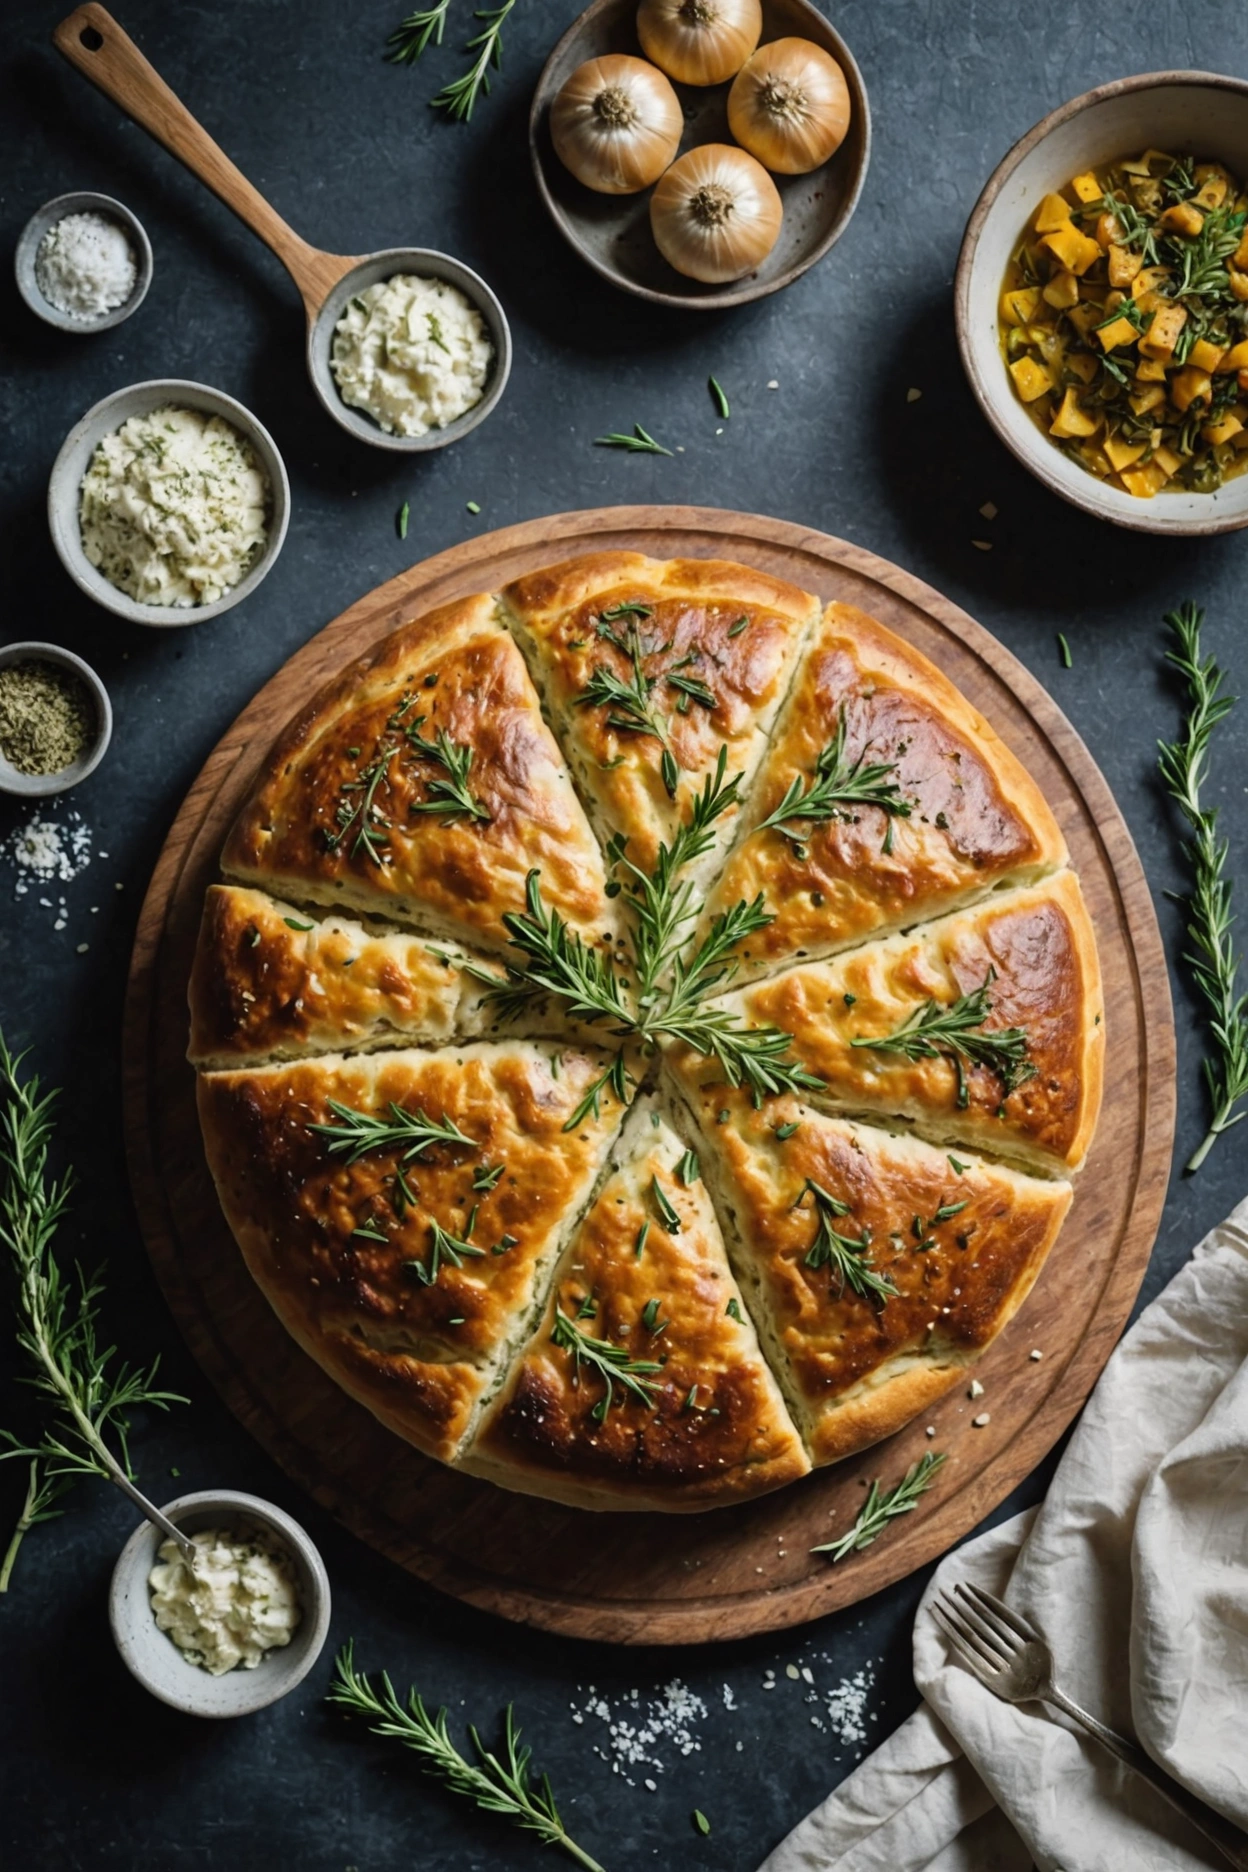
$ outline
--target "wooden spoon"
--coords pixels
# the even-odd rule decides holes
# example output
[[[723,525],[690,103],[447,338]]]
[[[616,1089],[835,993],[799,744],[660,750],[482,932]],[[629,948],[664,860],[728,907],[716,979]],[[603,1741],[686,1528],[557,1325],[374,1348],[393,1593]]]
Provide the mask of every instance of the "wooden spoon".
[[[424,248],[395,248],[360,257],[331,254],[310,246],[275,211],[202,128],[108,12],[97,0],[88,0],[59,23],[51,38],[61,54],[215,193],[280,259],[301,293],[307,320],[307,364],[313,387],[329,414],[350,433],[376,446],[413,453],[442,447],[476,427],[491,412],[503,393],[512,363],[511,337],[505,314],[494,293],[476,273],[450,256]],[[482,399],[455,422],[417,437],[388,434],[361,411],[342,402],[329,365],[333,329],[352,294],[399,273],[438,278],[459,289],[476,306],[489,329],[494,351],[491,375]]]

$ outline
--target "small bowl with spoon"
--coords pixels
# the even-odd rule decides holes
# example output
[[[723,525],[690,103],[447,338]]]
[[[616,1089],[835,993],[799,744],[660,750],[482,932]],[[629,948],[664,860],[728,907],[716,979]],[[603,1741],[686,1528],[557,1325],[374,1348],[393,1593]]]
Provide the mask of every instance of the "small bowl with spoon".
[[[452,256],[420,247],[386,249],[365,256],[337,256],[312,247],[285,222],[216,145],[103,6],[89,0],[66,17],[52,33],[53,43],[66,59],[203,182],[270,248],[291,276],[302,297],[307,321],[307,366],[312,385],[325,410],[340,427],[369,445],[403,453],[425,452],[449,445],[483,423],[502,397],[511,368],[512,344],[507,319],[495,294],[476,273]],[[492,351],[490,371],[480,399],[455,420],[416,436],[386,432],[362,410],[345,403],[335,382],[331,359],[335,327],[352,297],[397,274],[439,280],[458,290],[478,311],[489,333]]]

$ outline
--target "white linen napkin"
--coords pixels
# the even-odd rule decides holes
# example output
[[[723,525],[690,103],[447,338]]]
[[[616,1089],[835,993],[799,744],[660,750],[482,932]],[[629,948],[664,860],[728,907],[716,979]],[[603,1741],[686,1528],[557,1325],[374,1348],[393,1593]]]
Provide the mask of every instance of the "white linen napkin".
[[[760,1872],[1031,1872],[1191,1872],[1226,1866],[1212,1847],[1146,1784],[1055,1712],[1000,1702],[951,1657],[929,1609],[934,1591],[972,1578],[1029,1616],[1054,1646],[1056,1680],[1081,1706],[1139,1741],[1156,1762],[1229,1819],[1248,1830],[1248,1203],[1245,1199],[1142,1315],[1112,1356],[1087,1405],[1043,1505],[957,1549],[939,1567],[916,1615],[914,1676],[926,1702],[769,1856]]]

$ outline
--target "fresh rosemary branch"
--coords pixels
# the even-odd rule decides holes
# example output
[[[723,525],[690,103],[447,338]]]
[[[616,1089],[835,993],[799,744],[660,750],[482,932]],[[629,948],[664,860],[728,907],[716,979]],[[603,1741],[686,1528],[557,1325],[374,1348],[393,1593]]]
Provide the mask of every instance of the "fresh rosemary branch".
[[[400,25],[387,41],[388,62],[396,64],[411,64],[420,58],[431,42],[439,46],[442,42],[450,0],[436,0],[428,9],[415,11],[403,19]]]
[[[463,76],[447,84],[431,101],[431,107],[442,111],[454,121],[468,122],[480,95],[489,95],[491,81],[490,72],[501,67],[502,27],[517,0],[504,0],[495,10],[476,10],[473,18],[484,23],[482,31],[467,41],[464,51],[477,52],[477,56]]]
[[[99,1274],[89,1278],[76,1266],[74,1282],[65,1279],[53,1254],[53,1238],[66,1213],[73,1184],[72,1173],[50,1178],[47,1161],[56,1092],[41,1093],[37,1076],[21,1079],[22,1056],[14,1057],[0,1035],[0,1171],[4,1176],[0,1207],[0,1244],[10,1255],[17,1280],[18,1345],[30,1364],[24,1376],[44,1406],[44,1422],[31,1442],[7,1430],[0,1431],[0,1460],[23,1458],[29,1464],[26,1500],[0,1568],[0,1591],[6,1590],[22,1537],[33,1526],[59,1512],[52,1505],[78,1475],[99,1475],[109,1480],[133,1480],[127,1442],[129,1412],[142,1404],[164,1408],[187,1399],[155,1387],[157,1360],[144,1372],[117,1360],[114,1347],[100,1347],[97,1337],[99,1303],[103,1290]]]
[[[1200,632],[1204,613],[1189,602],[1164,618],[1178,642],[1165,655],[1185,679],[1189,708],[1179,741],[1159,744],[1159,768],[1163,781],[1193,833],[1187,847],[1194,883],[1187,904],[1187,933],[1192,945],[1185,956],[1207,1010],[1215,1055],[1204,1060],[1204,1072],[1213,1114],[1206,1135],[1185,1167],[1190,1174],[1199,1170],[1215,1141],[1246,1115],[1240,1104],[1248,1095],[1248,992],[1239,988],[1239,959],[1233,943],[1232,884],[1226,874],[1228,840],[1217,836],[1217,810],[1202,806],[1202,787],[1208,775],[1209,750],[1213,732],[1234,707],[1234,698],[1220,693],[1224,674],[1212,658],[1202,656]]]
[[[392,1101],[389,1106],[389,1118],[364,1112],[330,1099],[328,1103],[338,1122],[308,1125],[309,1130],[328,1139],[330,1154],[345,1155],[348,1163],[353,1164],[370,1151],[381,1149],[399,1149],[402,1153],[401,1160],[405,1165],[420,1157],[435,1144],[459,1145],[477,1151],[480,1147],[444,1115],[440,1122],[429,1119],[421,1108],[413,1114]]]
[[[438,776],[428,782],[428,799],[409,807],[410,813],[437,814],[446,817],[465,816],[475,820],[489,822],[491,815],[472,793],[467,780],[473,761],[473,750],[453,741],[442,727],[438,729],[436,741],[430,741],[418,732],[425,718],[421,717],[405,730],[409,744],[416,754],[441,766],[448,778]]]
[[[843,809],[857,805],[877,806],[889,817],[909,817],[913,808],[903,797],[894,777],[898,771],[895,763],[867,762],[865,747],[851,764],[844,753],[847,734],[846,708],[842,702],[836,732],[817,757],[813,779],[804,791],[801,779],[795,776],[776,811],[760,823],[759,830],[775,827],[798,848],[805,843],[804,833],[790,829],[790,821],[825,821],[837,817],[850,817]]]
[[[617,432],[613,432],[595,439],[594,445],[621,449],[633,452],[643,452],[667,456],[671,456],[673,451],[661,445],[639,424],[635,424],[632,436]]]
[[[588,1872],[603,1872],[603,1867],[570,1837],[559,1814],[548,1776],[530,1779],[531,1749],[521,1745],[512,1705],[507,1705],[502,1759],[484,1746],[474,1725],[467,1729],[478,1761],[470,1763],[450,1739],[445,1706],[432,1716],[413,1687],[405,1705],[399,1700],[387,1673],[382,1673],[379,1691],[354,1667],[353,1641],[349,1641],[338,1655],[329,1700],[337,1706],[367,1719],[374,1734],[401,1742],[420,1757],[425,1771],[441,1781],[452,1792],[470,1799],[481,1811],[500,1815],[536,1835],[544,1844],[560,1848]]]
[[[932,1486],[937,1471],[946,1460],[945,1453],[928,1451],[907,1472],[901,1483],[887,1493],[881,1493],[878,1480],[873,1480],[868,1494],[852,1527],[840,1539],[811,1548],[812,1553],[826,1553],[834,1563],[871,1545],[894,1518],[913,1511],[923,1493]]]
[[[632,1031],[633,1019],[621,982],[609,960],[585,945],[554,910],[547,910],[541,901],[539,870],[531,870],[526,881],[527,914],[508,912],[502,918],[513,943],[529,958],[523,975],[512,971],[507,982],[492,989],[485,998],[507,1014],[539,992],[549,991],[567,1002],[571,1016],[593,1022],[608,1019],[619,1023],[615,1031],[622,1036]]]
[[[550,1336],[552,1343],[571,1354],[573,1362],[573,1386],[579,1385],[583,1366],[601,1377],[605,1386],[604,1394],[590,1414],[594,1422],[603,1423],[613,1402],[616,1384],[651,1410],[654,1406],[652,1394],[658,1387],[648,1374],[661,1372],[660,1362],[632,1359],[626,1348],[609,1341],[596,1338],[583,1331],[557,1306]]]
[[[390,821],[376,804],[376,795],[397,750],[397,743],[387,742],[381,747],[371,763],[352,781],[344,783],[340,790],[342,795],[336,814],[335,830],[324,834],[328,850],[335,853],[349,834],[354,832],[349,854],[354,858],[363,853],[379,866],[385,863],[387,855],[382,848],[388,845]],[[359,794],[354,804],[346,798],[347,794]]]
[[[666,724],[650,703],[658,678],[647,675],[643,660],[646,653],[640,637],[639,617],[651,615],[646,607],[621,605],[600,617],[596,633],[629,658],[631,675],[627,681],[606,663],[595,666],[586,685],[577,698],[577,706],[604,706],[608,711],[605,724],[618,732],[637,733],[657,739],[662,747],[661,772],[666,791],[674,799],[679,779],[679,770],[672,751]],[[623,637],[613,627],[622,618],[626,619]]]
[[[1007,1098],[1021,1085],[1036,1075],[1036,1066],[1026,1058],[1027,1034],[1021,1027],[981,1031],[993,1005],[988,992],[996,973],[991,967],[981,987],[947,1005],[933,999],[921,1003],[891,1035],[852,1038],[851,1047],[897,1053],[908,1060],[944,1057],[953,1065],[957,1078],[957,1108],[966,1109],[969,1099],[966,1071],[967,1065],[982,1065],[995,1072],[1002,1082],[1002,1099]]]
[[[817,1220],[815,1237],[804,1259],[806,1266],[816,1270],[828,1265],[838,1281],[837,1298],[849,1287],[852,1292],[882,1306],[899,1291],[890,1278],[876,1270],[869,1259],[871,1236],[865,1226],[857,1240],[837,1232],[834,1222],[849,1213],[849,1207],[812,1179],[807,1179],[799,1204],[808,1193],[813,1199]]]

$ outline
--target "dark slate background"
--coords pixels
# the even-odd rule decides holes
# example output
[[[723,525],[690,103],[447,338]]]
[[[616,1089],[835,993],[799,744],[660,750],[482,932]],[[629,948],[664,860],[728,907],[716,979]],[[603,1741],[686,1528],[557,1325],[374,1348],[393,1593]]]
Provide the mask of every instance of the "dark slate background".
[[[1036,488],[993,439],[965,388],[951,329],[951,279],[964,221],[987,174],[1015,138],[1064,98],[1133,70],[1191,67],[1248,72],[1248,14],[1229,0],[1054,0],[1026,21],[1012,3],[844,0],[835,19],[860,61],[875,111],[875,156],[856,220],[831,256],[788,291],[730,315],[662,315],[612,291],[576,260],[546,222],[529,176],[524,127],[535,76],[573,8],[520,0],[494,94],[465,129],[434,118],[426,100],[458,68],[468,0],[455,0],[448,45],[413,72],[381,62],[400,0],[219,0],[212,6],[121,0],[125,24],[162,74],[284,215],[315,243],[345,253],[417,241],[459,254],[494,283],[514,323],[516,368],[500,411],[461,445],[416,461],[368,450],[329,424],[305,380],[300,305],[280,267],[221,206],[50,50],[57,6],[8,0],[0,98],[0,245],[10,252],[29,213],[55,193],[91,186],[137,210],[155,247],[155,285],[137,317],[99,338],[46,330],[0,284],[0,571],[5,639],[42,636],[83,652],[110,685],[118,722],[109,760],[72,802],[94,830],[96,860],[69,886],[66,930],[0,865],[0,1004],[5,1032],[64,1093],[61,1133],[82,1178],[73,1233],[110,1263],[109,1327],[132,1356],[155,1354],[191,1407],[137,1429],[141,1481],[157,1497],[216,1483],[251,1489],[292,1509],[319,1541],[335,1585],[334,1645],[354,1633],[360,1659],[488,1726],[513,1697],[576,1834],[616,1872],[650,1865],[748,1869],[847,1771],[860,1750],[811,1725],[810,1689],[783,1667],[806,1663],[821,1697],[862,1668],[874,1673],[866,1735],[879,1741],[913,1708],[908,1629],[925,1575],[803,1631],[705,1651],[609,1651],[509,1628],[432,1594],[342,1531],[286,1481],[227,1414],[185,1353],[146,1264],[127,1194],[119,1119],[118,1044],[127,955],[146,879],[184,790],[235,713],[294,650],[355,597],[420,558],[486,529],[568,508],[631,500],[691,502],[772,513],[856,540],[927,579],[981,619],[1052,689],[1105,769],[1140,846],[1174,964],[1181,924],[1165,893],[1184,881],[1174,822],[1154,779],[1154,742],[1177,727],[1180,699],[1161,662],[1161,612],[1190,594],[1210,608],[1209,640],[1238,688],[1248,685],[1243,536],[1175,545],[1099,526]],[[331,1653],[289,1701],[236,1725],[198,1724],[145,1699],[113,1654],[104,1614],[110,1566],[134,1519],[127,1504],[94,1481],[80,1486],[64,1519],[30,1536],[0,1618],[0,1858],[22,1868],[261,1868],[277,1861],[312,1872],[536,1867],[542,1849],[422,1781],[414,1761],[324,1711]],[[54,558],[43,517],[47,472],[69,426],[106,391],[151,375],[196,376],[242,398],[272,430],[289,466],[295,508],[284,555],[257,596],[218,622],[168,634],[130,629],[79,597]],[[572,1721],[590,1695],[647,1700],[677,1677],[707,1704],[689,1755],[660,1740],[661,1766],[611,1773],[599,1720]],[[1245,1189],[1248,1129],[1221,1144],[1197,1181],[1175,1178],[1144,1295],[1156,1292]],[[1248,705],[1218,743],[1214,785],[1247,897]],[[1178,978],[1180,1163],[1203,1132],[1199,1018]],[[593,449],[592,437],[639,421],[686,452],[668,461]],[[721,436],[705,387],[712,370],[733,399]],[[13,1468],[0,1472],[5,1534],[19,1497]],[[27,815],[0,799],[0,839]],[[16,1421],[19,1395],[6,1383],[0,1421]],[[1056,630],[1069,635],[1075,667],[1059,667]],[[1047,1465],[1011,1505],[1040,1497]],[[405,544],[394,527],[403,500],[413,515]],[[694,1835],[694,1806],[711,1818],[710,1839]]]

